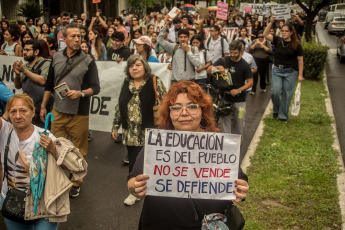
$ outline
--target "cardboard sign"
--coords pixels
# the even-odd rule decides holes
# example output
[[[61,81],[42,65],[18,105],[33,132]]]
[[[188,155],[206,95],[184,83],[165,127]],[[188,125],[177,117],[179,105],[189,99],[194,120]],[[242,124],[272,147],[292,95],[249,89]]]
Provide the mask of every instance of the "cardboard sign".
[[[227,20],[228,12],[228,3],[226,3],[218,1],[217,4],[217,9],[216,18],[221,18],[219,19]]]
[[[204,8],[200,7],[199,10],[199,14],[201,18],[207,18],[209,16],[209,12],[207,8]]]
[[[100,1],[102,0],[93,0],[93,4],[98,3],[102,2]]]
[[[173,7],[173,9],[168,13],[169,19],[170,20],[174,19],[179,13],[180,11],[177,7]]]
[[[272,8],[272,15],[273,13],[277,21],[278,20],[284,20],[282,19],[286,20],[290,18],[291,18],[290,11],[291,11],[288,5],[287,4],[284,4],[280,5],[276,6],[278,7]]]
[[[185,198],[191,197],[201,199],[207,199],[230,200],[235,198],[234,192],[235,186],[234,182],[238,177],[240,147],[241,139],[240,135],[224,133],[194,132],[188,132],[167,130],[151,129],[146,129],[145,136],[144,174],[149,175],[149,179],[147,183],[146,195]]]
[[[252,7],[245,7],[245,12],[247,13],[251,13],[252,11]]]

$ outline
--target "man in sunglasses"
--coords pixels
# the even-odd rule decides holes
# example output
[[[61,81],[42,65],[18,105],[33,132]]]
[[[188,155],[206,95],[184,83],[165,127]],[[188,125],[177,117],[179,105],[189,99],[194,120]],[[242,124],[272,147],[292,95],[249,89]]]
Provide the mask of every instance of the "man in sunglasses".
[[[112,47],[107,53],[107,61],[115,61],[119,63],[123,61],[127,61],[130,55],[130,51],[129,47],[124,45],[125,35],[121,32],[116,31],[112,34],[111,39],[112,43]]]

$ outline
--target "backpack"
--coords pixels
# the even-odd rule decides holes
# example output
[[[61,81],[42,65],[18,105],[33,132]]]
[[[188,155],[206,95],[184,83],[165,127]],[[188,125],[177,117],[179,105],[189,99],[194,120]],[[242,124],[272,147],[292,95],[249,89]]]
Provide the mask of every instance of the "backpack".
[[[222,53],[223,58],[225,53],[224,50],[224,42],[225,38],[221,35],[220,34],[221,39],[221,43]],[[207,50],[209,50],[209,45],[211,40],[211,36],[207,41]]]
[[[230,72],[223,74],[218,71],[213,72],[212,70],[211,77],[211,83],[213,86],[215,88],[222,91],[226,91],[230,90],[230,89],[233,84]],[[225,59],[226,58],[222,57],[222,60],[225,64]]]

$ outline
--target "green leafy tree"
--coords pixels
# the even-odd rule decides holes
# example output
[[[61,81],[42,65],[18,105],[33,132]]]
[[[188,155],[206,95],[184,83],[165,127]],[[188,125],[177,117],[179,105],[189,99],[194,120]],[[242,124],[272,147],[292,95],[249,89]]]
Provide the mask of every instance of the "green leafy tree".
[[[32,18],[34,19],[43,16],[46,10],[44,6],[38,3],[30,1],[31,2],[25,2],[20,4],[19,7],[19,11],[18,15],[27,18]]]

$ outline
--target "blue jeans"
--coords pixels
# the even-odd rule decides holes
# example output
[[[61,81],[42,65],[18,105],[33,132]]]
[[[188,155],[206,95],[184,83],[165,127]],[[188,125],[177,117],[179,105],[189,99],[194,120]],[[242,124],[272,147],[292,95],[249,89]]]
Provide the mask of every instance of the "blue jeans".
[[[298,75],[298,71],[291,68],[279,69],[278,67],[274,67],[272,73],[272,81],[271,96],[273,104],[273,113],[277,113],[279,119],[288,119],[289,109],[294,90]]]
[[[58,223],[54,223],[50,222],[46,219],[40,219],[36,220],[33,224],[27,225],[21,224],[11,220],[4,218],[4,221],[8,230],[57,230],[58,228]],[[4,200],[5,199],[1,198],[1,208],[2,206]]]

